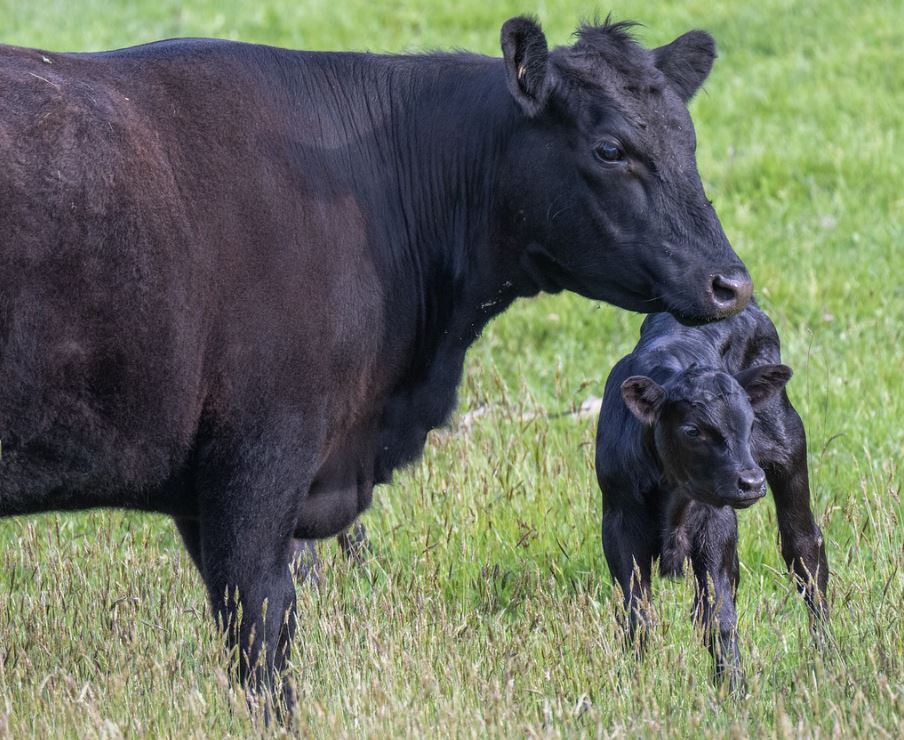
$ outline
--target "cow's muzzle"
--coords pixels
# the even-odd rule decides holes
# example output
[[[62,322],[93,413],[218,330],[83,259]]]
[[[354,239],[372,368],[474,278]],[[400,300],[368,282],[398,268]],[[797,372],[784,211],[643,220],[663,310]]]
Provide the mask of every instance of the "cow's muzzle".
[[[744,268],[726,274],[718,273],[712,276],[707,289],[707,296],[713,307],[714,318],[724,318],[735,314],[744,309],[751,299],[753,291],[752,279]]]

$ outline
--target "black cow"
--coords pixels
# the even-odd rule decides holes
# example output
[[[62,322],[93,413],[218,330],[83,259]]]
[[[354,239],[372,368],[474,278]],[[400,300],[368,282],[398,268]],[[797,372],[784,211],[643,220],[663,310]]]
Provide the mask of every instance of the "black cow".
[[[705,638],[714,656],[717,678],[728,673],[733,689],[742,685],[734,600],[739,578],[736,510],[748,507],[765,495],[767,479],[775,500],[783,556],[819,625],[829,616],[825,595],[829,574],[823,539],[810,508],[805,430],[784,389],[792,371],[781,363],[778,335],[769,317],[752,302],[741,314],[703,327],[684,327],[667,314],[652,315],[644,321],[636,350],[617,363],[607,381],[598,427],[596,469],[603,496],[602,540],[609,567],[624,596],[629,640],[641,648],[649,614],[651,568],[658,557],[663,575],[679,575],[687,558],[691,561],[696,583],[695,616],[702,621]]]
[[[66,54],[0,47],[0,388],[0,515],[113,506],[171,514],[206,584],[215,614],[241,652],[242,679],[273,688],[293,633],[295,594],[288,563],[294,540],[336,536],[370,504],[373,487],[421,453],[428,430],[444,423],[453,408],[465,352],[489,320],[519,297],[566,289],[634,311],[670,311],[687,323],[717,320],[743,309],[752,292],[749,276],[727,241],[695,170],[695,132],[685,105],[710,71],[715,48],[709,35],[695,30],[654,51],[637,46],[622,23],[583,27],[574,46],[552,50],[535,21],[516,17],[502,27],[503,60],[464,53],[390,56],[300,52],[215,40],[175,40],[104,53]],[[238,627],[236,592],[245,614]]]

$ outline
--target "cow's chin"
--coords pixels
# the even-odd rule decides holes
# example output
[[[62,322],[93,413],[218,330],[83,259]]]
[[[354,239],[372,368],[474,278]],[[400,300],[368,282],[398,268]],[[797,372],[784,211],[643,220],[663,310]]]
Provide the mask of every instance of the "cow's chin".
[[[592,300],[601,301],[621,309],[643,314],[647,314],[668,311],[668,307],[659,297],[647,292],[636,292],[621,286],[614,286],[610,284],[605,284],[597,286],[582,278],[576,278],[571,285],[565,285],[569,290]]]
[[[539,245],[530,245],[523,253],[521,259],[521,268],[536,292],[556,293],[566,290],[590,299],[607,303],[619,308],[644,314],[668,311],[668,306],[659,298],[649,291],[635,291],[623,285],[614,284],[609,280],[594,280],[592,276],[571,270]]]
[[[697,300],[674,300],[666,292],[663,299],[665,306],[664,310],[671,314],[680,324],[690,327],[697,327],[728,318],[742,311],[744,306],[729,310],[715,306],[702,291]]]
[[[590,299],[607,303],[622,309],[643,314],[668,312],[680,323],[686,326],[699,326],[727,317],[724,312],[700,313],[690,308],[688,304],[681,306],[671,302],[656,288],[634,289],[623,284],[614,283],[609,279],[594,280],[593,276],[572,270],[538,244],[532,243],[525,248],[520,259],[520,266],[527,282],[526,296],[543,292],[553,294],[566,290]]]

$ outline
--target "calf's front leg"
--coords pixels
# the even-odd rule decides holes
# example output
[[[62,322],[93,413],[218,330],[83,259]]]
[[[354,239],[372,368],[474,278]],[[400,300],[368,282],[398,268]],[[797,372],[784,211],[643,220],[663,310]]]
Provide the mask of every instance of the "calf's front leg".
[[[739,581],[739,564],[737,554],[737,522],[734,510],[729,507],[708,507],[695,532],[691,558],[696,584],[695,592],[694,615],[703,627],[704,640],[714,659],[715,677],[718,682],[726,680],[732,693],[743,692],[744,681],[737,639],[737,618],[735,604],[735,595]]]

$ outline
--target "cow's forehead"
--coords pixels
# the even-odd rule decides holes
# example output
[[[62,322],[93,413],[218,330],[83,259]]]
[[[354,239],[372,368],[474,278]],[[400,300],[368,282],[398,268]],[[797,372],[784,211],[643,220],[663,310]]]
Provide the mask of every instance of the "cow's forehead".
[[[556,65],[568,88],[580,95],[584,103],[598,102],[601,106],[614,107],[630,122],[643,128],[665,125],[668,129],[681,128],[688,118],[687,109],[671,88],[665,76],[655,65],[653,52],[637,44],[629,33],[630,25],[609,24],[602,26],[586,26],[578,32],[578,41],[574,46],[557,48],[553,55]]]

